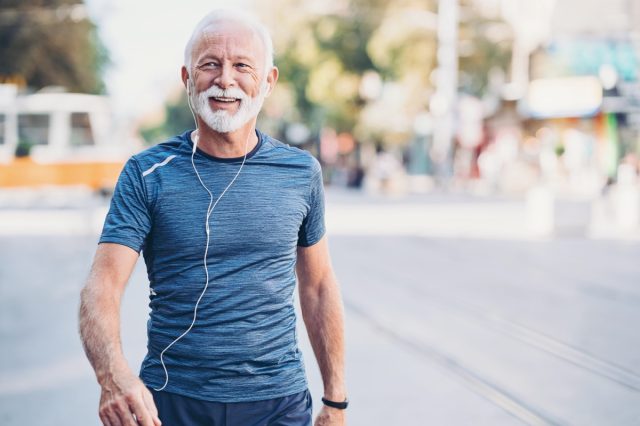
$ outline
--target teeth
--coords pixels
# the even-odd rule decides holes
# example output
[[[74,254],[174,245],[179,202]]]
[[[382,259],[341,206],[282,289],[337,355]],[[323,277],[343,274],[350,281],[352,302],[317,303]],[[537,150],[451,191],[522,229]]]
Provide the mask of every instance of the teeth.
[[[231,98],[217,97],[212,98],[217,101],[226,102],[235,102],[236,100],[235,98]]]

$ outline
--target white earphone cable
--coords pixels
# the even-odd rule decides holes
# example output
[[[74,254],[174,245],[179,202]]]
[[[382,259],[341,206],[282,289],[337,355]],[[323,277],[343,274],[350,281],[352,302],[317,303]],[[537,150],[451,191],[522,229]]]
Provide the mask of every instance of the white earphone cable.
[[[168,384],[169,378],[167,369],[163,359],[164,353],[192,330],[197,318],[197,310],[200,302],[207,290],[209,283],[209,275],[207,263],[208,252],[210,243],[210,228],[209,223],[211,214],[221,199],[237,179],[246,161],[248,144],[251,134],[247,138],[245,143],[243,160],[237,172],[231,181],[217,199],[214,204],[214,198],[212,193],[204,183],[195,165],[194,158],[199,138],[199,129],[197,120],[193,111],[190,99],[190,93],[187,97],[189,108],[193,117],[196,127],[193,140],[193,148],[191,156],[191,160],[192,166],[201,185],[205,189],[209,195],[210,199],[207,211],[205,225],[205,231],[207,236],[203,262],[206,278],[204,288],[199,297],[194,307],[193,319],[189,327],[178,337],[169,344],[160,354],[160,360],[165,373],[165,382],[163,386],[159,388],[153,388],[157,391],[162,391]]]

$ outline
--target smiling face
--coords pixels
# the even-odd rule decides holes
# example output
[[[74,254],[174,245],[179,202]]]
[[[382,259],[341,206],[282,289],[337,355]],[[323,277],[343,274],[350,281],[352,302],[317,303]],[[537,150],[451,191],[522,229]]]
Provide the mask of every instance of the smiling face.
[[[190,84],[191,100],[197,115],[213,130],[221,133],[234,132],[258,115],[264,100],[270,91],[277,78],[277,69],[273,67],[267,71],[265,61],[265,47],[263,41],[253,29],[237,22],[218,22],[203,29],[193,48],[190,78],[185,84]],[[183,68],[183,78],[185,81],[188,74]]]

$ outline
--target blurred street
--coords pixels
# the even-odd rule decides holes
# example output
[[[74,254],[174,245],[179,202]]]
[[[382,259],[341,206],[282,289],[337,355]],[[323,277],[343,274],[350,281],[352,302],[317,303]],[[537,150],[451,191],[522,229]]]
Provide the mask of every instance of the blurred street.
[[[347,322],[347,380],[350,398],[349,423],[353,425],[510,425],[514,424],[629,425],[640,424],[640,336],[635,325],[640,322],[640,245],[637,241],[588,238],[576,229],[560,230],[551,238],[528,238],[517,230],[523,207],[520,203],[496,200],[475,204],[463,199],[415,198],[392,201],[369,196],[350,197],[329,190],[328,220],[332,257],[343,288]],[[97,225],[106,205],[93,199],[91,209],[79,209],[84,199],[55,207],[58,216],[32,209],[0,209],[3,224],[0,230],[0,330],[3,342],[0,352],[0,425],[97,425],[98,386],[80,345],[76,320],[79,292],[88,271],[97,239]],[[144,354],[148,286],[143,262],[139,263],[126,293],[122,313],[124,349],[132,368],[136,371]],[[320,406],[321,384],[306,337],[300,330],[316,410]],[[457,233],[448,231],[476,212],[475,228],[460,226]],[[360,208],[368,212],[355,227],[351,218]],[[57,222],[40,233],[40,220]],[[441,221],[441,226],[424,224],[424,219]],[[500,232],[499,222],[514,232]],[[476,217],[483,212],[488,220]]]

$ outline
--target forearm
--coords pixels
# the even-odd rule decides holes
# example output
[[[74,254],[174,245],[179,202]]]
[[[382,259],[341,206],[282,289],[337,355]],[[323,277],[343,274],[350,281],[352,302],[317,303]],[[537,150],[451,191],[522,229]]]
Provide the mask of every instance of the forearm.
[[[120,296],[104,290],[104,286],[89,282],[82,291],[79,315],[79,325],[81,338],[85,352],[95,372],[99,383],[103,384],[116,372],[128,368],[126,360],[122,352],[120,337]]]
[[[343,307],[338,284],[334,276],[331,274],[318,285],[306,287],[301,293],[301,304],[303,317],[314,353],[318,362],[324,386],[325,397],[331,400],[340,401],[346,399],[346,390],[344,378],[344,318]]]
[[[161,422],[151,394],[144,384],[130,369],[122,352],[120,337],[120,301],[126,285],[138,257],[138,253],[130,248],[119,244],[106,243],[99,244],[89,278],[81,293],[79,315],[79,329],[82,343],[86,354],[94,370],[101,389],[100,402],[98,412],[102,423],[109,426],[128,425],[160,426]]]

